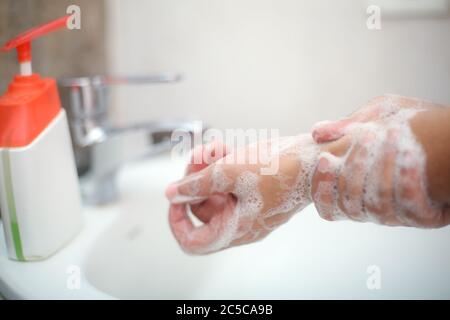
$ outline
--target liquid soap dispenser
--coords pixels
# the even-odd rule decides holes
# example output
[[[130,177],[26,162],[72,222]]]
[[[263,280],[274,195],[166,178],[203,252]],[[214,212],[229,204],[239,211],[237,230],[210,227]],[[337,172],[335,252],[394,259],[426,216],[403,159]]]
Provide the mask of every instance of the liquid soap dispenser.
[[[31,41],[38,37],[66,26],[69,15],[23,33],[5,44],[1,51],[6,51],[16,48],[21,73],[15,76],[4,95],[0,96],[0,195],[1,215],[9,258],[20,261],[39,260],[50,256],[67,243],[80,231],[82,224],[81,202],[75,164],[65,111],[61,107],[60,100],[55,80],[51,78],[42,78],[31,70]]]

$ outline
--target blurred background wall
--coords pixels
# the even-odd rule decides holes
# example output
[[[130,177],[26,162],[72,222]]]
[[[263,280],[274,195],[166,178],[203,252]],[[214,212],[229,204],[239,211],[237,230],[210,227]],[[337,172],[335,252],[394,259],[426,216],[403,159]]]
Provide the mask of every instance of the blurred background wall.
[[[49,76],[57,79],[62,77],[107,74],[107,67],[106,22],[105,0],[0,0],[0,45],[2,46],[6,41],[31,28],[65,15],[67,7],[72,4],[77,5],[81,8],[81,30],[66,30],[57,32],[34,41],[32,45],[32,59],[33,71],[44,76]],[[10,81],[19,69],[15,52],[0,53],[0,94],[4,93]],[[78,169],[83,171],[83,165],[89,157],[89,150],[73,145],[76,151],[76,160]],[[67,105],[69,99],[67,91],[60,91],[62,106]]]
[[[72,4],[80,6],[81,10],[82,26],[81,30],[61,31],[33,42],[32,48],[33,60],[33,71],[45,76],[51,76],[56,78],[64,76],[92,75],[106,72],[106,64],[105,55],[106,51],[105,38],[105,0],[0,0],[0,42],[2,46],[9,39],[30,28],[60,17],[66,14],[66,8]],[[14,75],[19,71],[15,52],[0,53],[0,92],[3,93]]]
[[[111,71],[117,73],[142,73],[164,70],[182,71],[186,79],[179,84],[149,87],[121,88],[116,93],[116,108],[118,119],[142,120],[146,118],[183,117],[201,118],[211,125],[223,128],[245,127],[264,128],[280,128],[283,134],[293,134],[308,130],[316,120],[331,119],[347,114],[372,97],[385,93],[394,93],[425,98],[450,105],[450,20],[447,13],[437,18],[420,15],[413,18],[384,19],[382,6],[382,30],[367,30],[367,1],[357,0],[182,0],[113,0],[107,2],[108,52],[111,57]]]
[[[179,84],[115,88],[113,109],[117,122],[140,121],[173,117],[202,119],[209,125],[221,128],[280,128],[283,134],[293,134],[308,130],[315,121],[334,118],[347,114],[372,97],[385,93],[395,93],[425,98],[450,105],[450,20],[448,14],[437,17],[417,16],[411,19],[399,18],[384,19],[382,6],[382,30],[368,30],[366,26],[366,9],[368,0],[182,0],[0,0],[0,39],[2,43],[24,29],[63,15],[68,5],[77,3],[82,9],[82,30],[59,32],[34,43],[34,70],[53,77],[111,73],[118,74],[138,74],[162,71],[181,71],[185,77]],[[15,54],[0,54],[0,89],[2,93],[17,68]]]

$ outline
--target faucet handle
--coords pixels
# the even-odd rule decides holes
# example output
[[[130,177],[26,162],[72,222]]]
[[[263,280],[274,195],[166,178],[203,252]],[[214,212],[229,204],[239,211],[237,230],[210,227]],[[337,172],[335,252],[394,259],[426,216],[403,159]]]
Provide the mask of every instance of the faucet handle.
[[[110,128],[110,122],[108,118],[108,108],[109,102],[108,89],[113,86],[120,85],[140,85],[164,83],[172,83],[180,81],[182,78],[180,74],[175,72],[163,72],[153,74],[141,75],[111,76],[71,77],[59,79],[58,83],[65,100],[63,104],[68,112],[70,126],[74,141],[79,146],[83,147],[95,143],[102,142],[106,137]]]
[[[168,83],[178,82],[178,81],[182,80],[182,75],[178,73],[166,72],[154,74],[144,75],[120,76],[106,76],[102,78],[102,85],[116,85],[131,84],[136,85],[145,84]]]
[[[63,78],[58,81],[59,85],[63,87],[73,88],[96,87],[94,88],[116,85],[122,85],[126,84],[133,85],[147,84],[170,83],[177,82],[183,79],[181,73],[171,72],[162,72],[160,73],[141,75],[127,75],[125,76],[109,75],[86,77],[71,77]]]

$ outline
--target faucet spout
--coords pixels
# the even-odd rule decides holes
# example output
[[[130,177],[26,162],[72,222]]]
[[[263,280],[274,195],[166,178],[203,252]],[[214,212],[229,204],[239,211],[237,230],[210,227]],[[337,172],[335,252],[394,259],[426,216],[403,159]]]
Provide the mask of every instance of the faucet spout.
[[[59,81],[62,94],[66,93],[67,102],[65,106],[67,110],[80,183],[83,202],[89,205],[99,205],[114,202],[120,197],[116,183],[117,172],[124,163],[150,157],[170,150],[173,145],[170,138],[173,131],[178,130],[194,134],[202,131],[202,124],[198,121],[175,120],[161,121],[149,121],[141,123],[135,123],[120,127],[112,125],[108,117],[108,103],[107,88],[112,85],[123,84],[162,83],[169,83],[179,81],[180,76],[173,73],[166,73],[159,75],[152,75],[136,77],[100,77],[66,78]]]
[[[123,164],[151,157],[169,151],[174,144],[170,139],[172,131],[179,130],[193,134],[202,130],[201,124],[196,121],[172,121],[151,122],[133,125],[126,127],[107,130],[105,135],[102,141],[91,145],[91,167],[88,173],[83,176],[81,180],[81,189],[83,198],[85,203],[95,205],[104,204],[112,202],[119,198],[119,194],[116,182],[117,174]]]

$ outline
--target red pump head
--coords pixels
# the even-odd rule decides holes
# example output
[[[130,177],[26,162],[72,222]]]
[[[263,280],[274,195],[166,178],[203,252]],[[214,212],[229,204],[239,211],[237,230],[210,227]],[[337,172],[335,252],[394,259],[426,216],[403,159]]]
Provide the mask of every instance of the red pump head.
[[[42,78],[37,74],[32,74],[31,65],[31,41],[38,37],[66,26],[67,20],[71,17],[68,15],[27,31],[6,43],[0,50],[6,51],[16,48],[20,65],[20,75],[16,75],[4,95],[0,96],[0,148],[14,148],[27,146],[35,140],[40,134],[59,113],[61,109],[61,105],[57,88],[56,81],[50,78]]]
[[[22,33],[15,38],[7,42],[1,49],[3,51],[8,51],[16,47],[18,60],[21,66],[21,75],[32,75],[31,62],[31,41],[41,36],[46,34],[57,30],[66,26],[67,25],[67,21],[72,15],[67,15],[37,27],[31,29]]]

